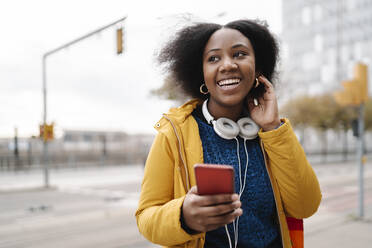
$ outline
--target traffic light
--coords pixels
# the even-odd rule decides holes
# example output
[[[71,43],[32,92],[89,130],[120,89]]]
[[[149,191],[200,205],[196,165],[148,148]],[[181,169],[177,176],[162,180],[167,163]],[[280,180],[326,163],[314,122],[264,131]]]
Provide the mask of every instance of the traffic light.
[[[368,91],[367,70],[367,66],[363,64],[359,63],[355,65],[353,73],[355,77],[351,80],[347,80],[342,82],[344,89],[343,91],[335,92],[334,95],[335,99],[339,104],[344,106],[349,105],[356,106],[367,101],[368,99]]]
[[[368,99],[368,77],[367,73],[368,69],[367,65],[359,63],[354,68],[354,76],[357,81],[359,91],[359,95],[361,102],[365,103]]]
[[[40,137],[41,138],[45,141],[53,140],[54,138],[54,123],[53,123],[49,125],[47,124],[43,125],[39,125]]]
[[[47,140],[53,140],[54,138],[54,123],[53,123],[49,125],[47,125],[45,126],[44,139]]]
[[[122,54],[123,50],[123,28],[120,28],[116,30],[117,42],[117,54]]]

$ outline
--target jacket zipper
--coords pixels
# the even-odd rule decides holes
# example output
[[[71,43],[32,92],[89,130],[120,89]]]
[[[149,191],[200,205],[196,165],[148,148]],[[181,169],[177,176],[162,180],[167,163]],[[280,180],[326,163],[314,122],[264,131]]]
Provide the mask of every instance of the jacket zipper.
[[[175,126],[171,119],[164,114],[163,113],[163,117],[168,120],[171,124],[177,139],[179,147],[179,152],[181,159],[182,162],[185,170],[186,180],[187,191],[191,190],[190,189],[189,182],[189,177],[188,172],[185,161],[184,159],[181,151],[182,147],[180,139]],[[200,239],[199,237],[196,241],[196,247],[199,247]],[[188,246],[187,242],[185,247],[189,247]]]
[[[267,166],[268,166],[267,163],[266,156],[264,152],[264,149],[262,141],[260,140],[261,151],[263,155],[264,159],[265,165],[266,170],[269,176],[270,181],[273,192],[274,199],[276,207],[277,205],[278,206],[276,197],[275,193],[273,189],[272,175],[270,174],[269,173]],[[281,236],[282,244],[283,248],[285,248],[284,241],[284,237],[282,229],[282,224],[280,218],[280,216],[279,211],[277,206],[276,208],[276,210],[280,227]]]
[[[171,119],[164,114],[163,113],[163,117],[168,120],[171,124],[175,133],[178,143],[179,148],[179,152],[181,159],[182,162],[185,170],[186,180],[187,191],[189,191],[190,190],[189,179],[188,171],[186,165],[186,164],[181,151],[182,151],[182,147],[179,136],[178,134],[175,126]]]

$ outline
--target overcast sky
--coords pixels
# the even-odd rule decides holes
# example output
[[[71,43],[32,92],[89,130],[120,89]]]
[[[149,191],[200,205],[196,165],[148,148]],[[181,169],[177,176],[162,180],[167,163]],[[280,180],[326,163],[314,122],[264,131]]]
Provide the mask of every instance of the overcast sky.
[[[259,0],[224,1],[210,0],[165,1],[85,0],[0,0],[0,137],[11,137],[17,126],[19,135],[25,137],[38,134],[38,126],[43,120],[42,81],[42,55],[46,52],[127,15],[124,25],[125,33],[125,53],[118,56],[115,49],[115,27],[102,32],[86,40],[52,55],[47,59],[48,121],[55,121],[58,130],[68,129],[107,130],[125,131],[131,133],[154,133],[152,126],[173,103],[149,95],[149,90],[159,87],[164,77],[154,61],[154,54],[174,31],[178,27],[185,24],[181,16],[192,16],[192,20],[223,23],[243,17],[267,20],[272,31],[279,34],[281,30],[281,0]]]

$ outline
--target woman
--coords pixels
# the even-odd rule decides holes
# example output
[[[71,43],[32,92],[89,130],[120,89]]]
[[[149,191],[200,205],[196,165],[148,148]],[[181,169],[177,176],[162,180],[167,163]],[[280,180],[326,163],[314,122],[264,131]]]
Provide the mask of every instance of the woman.
[[[276,95],[271,82],[275,71],[278,51],[275,39],[265,26],[255,21],[245,20],[238,20],[222,26],[217,24],[199,23],[182,29],[165,47],[160,54],[159,61],[166,64],[169,71],[187,95],[196,98],[179,107],[171,109],[155,126],[158,132],[147,160],[138,209],[136,213],[137,222],[140,232],[153,243],[169,247],[296,247],[303,245],[303,241],[295,238],[289,231],[291,224],[286,221],[306,218],[315,213],[320,203],[321,195],[317,179],[294,133],[288,120],[279,118]],[[193,167],[197,163],[218,164],[226,164],[234,166],[236,194],[198,195]],[[245,125],[237,125],[242,120],[249,120],[249,126],[259,125],[260,131],[251,137],[244,136]],[[237,126],[239,134],[234,134],[230,138],[231,131],[222,129],[218,122],[225,126]]]

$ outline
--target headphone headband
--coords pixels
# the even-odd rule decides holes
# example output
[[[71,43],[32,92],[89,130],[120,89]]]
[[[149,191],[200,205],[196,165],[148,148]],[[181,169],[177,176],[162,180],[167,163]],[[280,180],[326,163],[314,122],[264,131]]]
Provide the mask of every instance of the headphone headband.
[[[206,120],[208,124],[212,124],[213,122],[214,121],[215,121],[213,116],[209,113],[207,105],[208,99],[206,99],[203,104],[202,106],[202,110],[204,117]]]

